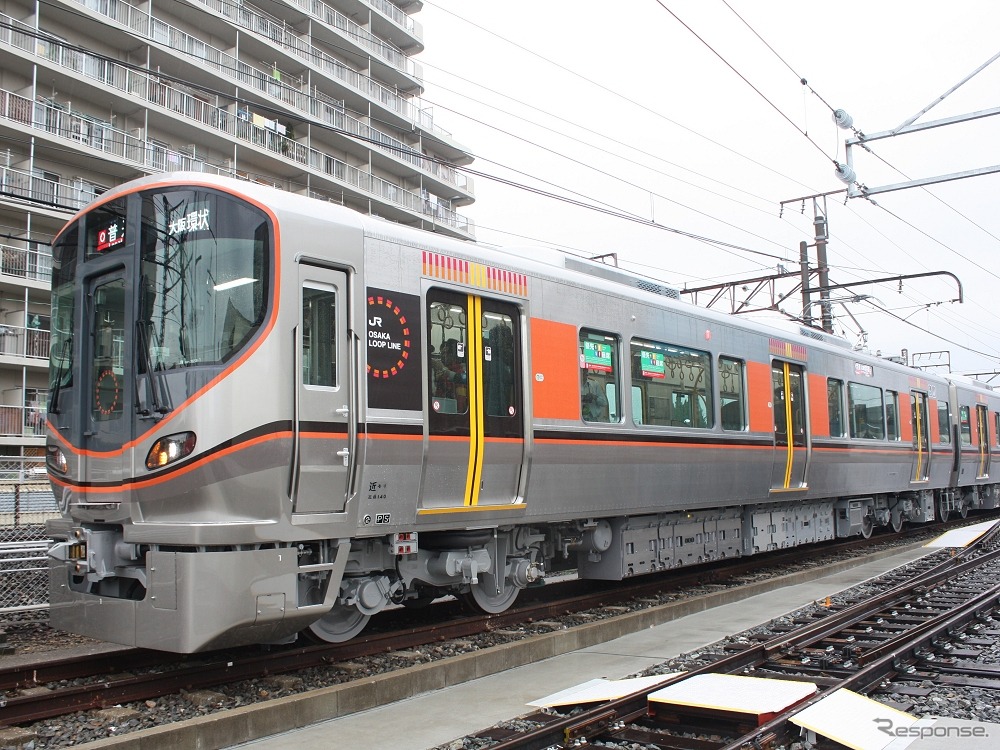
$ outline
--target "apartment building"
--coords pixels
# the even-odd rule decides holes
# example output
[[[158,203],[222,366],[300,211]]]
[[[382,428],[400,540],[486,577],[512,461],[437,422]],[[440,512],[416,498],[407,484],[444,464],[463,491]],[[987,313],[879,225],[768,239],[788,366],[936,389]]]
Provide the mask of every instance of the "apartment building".
[[[135,0],[0,0],[0,279],[0,481],[30,474],[43,455],[49,337],[50,241],[72,213],[109,188],[142,175],[166,171],[193,170],[263,182],[395,221],[469,239],[475,229],[458,209],[474,201],[472,182],[451,167],[472,159],[421,103],[422,71],[411,56],[422,50],[422,28],[411,15],[421,9],[421,0]]]

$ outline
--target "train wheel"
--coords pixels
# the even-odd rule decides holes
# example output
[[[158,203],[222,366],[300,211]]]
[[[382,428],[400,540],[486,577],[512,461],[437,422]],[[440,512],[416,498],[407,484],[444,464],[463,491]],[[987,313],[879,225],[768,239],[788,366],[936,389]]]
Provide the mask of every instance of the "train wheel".
[[[891,527],[894,533],[898,533],[902,530],[905,520],[902,513],[892,512],[891,515]]]
[[[873,517],[870,515],[866,515],[863,520],[861,530],[861,534],[864,539],[868,539],[871,537],[874,527]]]
[[[473,609],[490,614],[496,614],[507,610],[516,598],[520,590],[508,582],[503,593],[499,594],[488,592],[481,584],[472,586],[469,593],[461,595],[465,603]]]
[[[947,507],[946,502],[942,499],[938,505],[938,513],[939,519],[942,523],[948,519],[950,512]]]
[[[320,619],[309,625],[305,632],[310,638],[323,642],[338,643],[348,641],[362,631],[371,617],[352,606],[334,606],[334,608]]]
[[[958,513],[962,519],[966,519],[968,515],[969,511],[969,503],[962,501],[958,509]]]

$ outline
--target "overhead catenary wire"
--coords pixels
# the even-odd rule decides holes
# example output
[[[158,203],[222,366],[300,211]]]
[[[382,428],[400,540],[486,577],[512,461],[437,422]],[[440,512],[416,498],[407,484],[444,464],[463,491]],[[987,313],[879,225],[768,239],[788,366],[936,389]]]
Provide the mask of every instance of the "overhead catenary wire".
[[[687,233],[686,235],[698,241],[706,241],[710,243],[715,243],[715,241],[705,237],[692,233]],[[259,102],[254,105],[266,111],[279,112],[286,116],[289,114],[287,110],[268,110],[266,106],[261,107]],[[482,172],[475,172],[467,170],[471,174],[475,174],[486,179],[493,179],[493,175],[486,174]],[[748,248],[742,248],[738,245],[726,243],[720,246],[725,245],[737,250],[742,251],[751,250]],[[516,187],[519,185],[512,181],[506,183]],[[181,79],[176,79],[179,81],[191,85],[190,82],[186,82]],[[447,162],[443,160],[436,160],[440,163],[447,164]],[[768,256],[781,260],[780,256]],[[484,161],[491,161],[480,156]],[[308,122],[309,120],[305,118],[299,118]],[[293,114],[292,117],[298,117],[298,114]],[[458,166],[458,168],[461,172],[464,169]],[[322,125],[319,123],[312,123],[318,126]],[[672,231],[674,229],[669,227],[667,229]],[[385,147],[385,144],[379,144],[380,146]],[[492,161],[490,163],[497,164],[499,163]],[[161,73],[160,73],[161,77],[166,77]],[[585,208],[589,208],[589,206],[584,205]],[[115,62],[119,62],[116,59]],[[558,196],[552,196],[558,198]]]

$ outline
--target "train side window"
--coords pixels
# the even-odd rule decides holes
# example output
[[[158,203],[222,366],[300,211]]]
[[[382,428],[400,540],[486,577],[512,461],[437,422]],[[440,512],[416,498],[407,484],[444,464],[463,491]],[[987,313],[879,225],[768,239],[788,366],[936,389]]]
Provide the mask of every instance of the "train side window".
[[[683,347],[642,339],[633,339],[630,343],[631,377],[633,400],[639,399],[641,420],[636,423],[665,426],[706,428],[714,425],[714,414],[711,359],[708,353]]]
[[[721,409],[721,425],[724,430],[741,431],[746,430],[745,363],[741,360],[719,356],[719,394]]]
[[[885,435],[883,393],[880,388],[865,384],[848,382],[848,403],[850,419],[850,433],[852,438],[875,439],[883,439]]]
[[[898,401],[898,393],[887,389],[886,394],[886,405],[885,403],[886,415],[887,437],[890,440],[899,440],[900,438],[897,423],[897,416],[899,412]]]
[[[512,316],[492,311],[483,313],[483,361],[482,365],[483,379],[483,393],[485,413],[490,416],[513,418],[516,412],[516,385],[515,381],[517,368]]]
[[[951,433],[949,407],[948,403],[944,401],[937,402],[938,421],[940,437],[940,442],[946,444],[951,442]]]
[[[960,425],[961,443],[964,445],[972,445],[970,408],[967,406],[960,406]]]
[[[994,416],[994,437],[996,445],[1000,445],[1000,413],[995,412],[993,416]]]
[[[431,402],[435,411],[447,414],[467,414],[469,389],[468,381],[467,360],[468,333],[467,328],[467,311],[464,305],[446,301],[432,301],[429,306],[429,332],[430,352],[428,366],[428,379],[431,391]]]
[[[830,378],[827,381],[829,423],[831,437],[842,437],[845,435],[844,426],[844,413],[843,398],[844,384],[842,380]]]
[[[584,421],[608,423],[618,421],[620,412],[618,400],[619,386],[618,336],[610,334],[581,328],[579,340],[580,346],[579,352],[581,379],[581,416]]]
[[[302,358],[302,379],[304,384],[316,386],[337,387],[337,343],[336,338],[337,302],[335,290],[307,287],[302,289],[302,332],[301,336]]]

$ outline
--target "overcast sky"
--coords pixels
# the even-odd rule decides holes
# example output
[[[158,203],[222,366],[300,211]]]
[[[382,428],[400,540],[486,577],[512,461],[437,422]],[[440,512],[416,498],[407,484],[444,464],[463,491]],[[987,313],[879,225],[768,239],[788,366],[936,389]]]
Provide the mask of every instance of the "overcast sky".
[[[862,6],[818,0],[634,0],[621,2],[550,0],[427,0],[415,18],[423,25],[426,50],[414,59],[424,67],[425,105],[433,107],[435,121],[477,157],[472,169],[656,223],[663,228],[650,227],[474,176],[477,203],[460,210],[475,222],[478,240],[498,244],[549,245],[583,256],[617,252],[620,265],[683,288],[798,269],[798,243],[813,238],[813,203],[792,204],[779,216],[781,201],[842,189],[832,163],[846,161],[844,141],[854,133],[836,129],[830,109],[845,109],[863,133],[890,131],[916,115],[1000,51],[1000,4],[992,0],[872,0]],[[837,328],[855,345],[864,329],[870,352],[949,352],[953,372],[1000,370],[1000,211],[996,210],[1000,174],[877,195],[874,202],[835,194],[827,200],[831,283],[934,271],[952,271],[964,286],[965,304],[950,304],[959,291],[947,276],[870,286],[830,294],[837,301],[854,294],[871,298],[834,307]],[[858,181],[873,187],[1000,164],[1000,117],[872,142],[873,155],[853,148]],[[997,60],[916,121],[920,123],[1000,107],[1000,65]],[[801,297],[796,294],[781,305],[788,314],[801,314]],[[712,243],[684,237],[668,228],[710,239]]]

